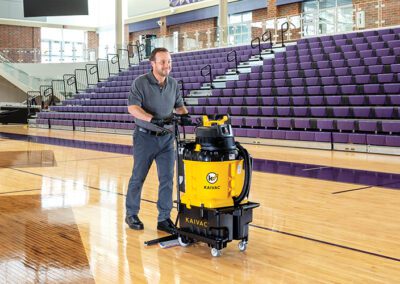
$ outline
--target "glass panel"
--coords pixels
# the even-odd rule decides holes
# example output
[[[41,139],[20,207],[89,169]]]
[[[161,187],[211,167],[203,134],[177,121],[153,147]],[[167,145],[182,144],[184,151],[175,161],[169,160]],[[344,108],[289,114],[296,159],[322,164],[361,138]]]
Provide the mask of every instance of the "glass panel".
[[[303,2],[303,12],[312,12],[318,9],[318,2],[315,0],[313,1],[311,1]]]
[[[332,8],[336,6],[336,0],[320,0],[319,3],[319,9]]]
[[[337,4],[338,6],[345,5],[350,5],[352,4],[352,0],[337,0]]]
[[[317,21],[315,14],[311,13],[309,14],[304,14],[303,17],[303,36],[311,36],[316,35],[316,19]]]
[[[335,32],[335,9],[325,9],[327,10],[322,10],[320,11],[319,24],[319,34],[330,34]]]
[[[242,17],[242,21],[245,22],[251,22],[252,20],[252,12],[247,12],[249,13],[244,13]]]
[[[353,8],[351,4],[350,6],[338,7],[337,12],[337,32],[343,32],[352,31],[353,29]]]

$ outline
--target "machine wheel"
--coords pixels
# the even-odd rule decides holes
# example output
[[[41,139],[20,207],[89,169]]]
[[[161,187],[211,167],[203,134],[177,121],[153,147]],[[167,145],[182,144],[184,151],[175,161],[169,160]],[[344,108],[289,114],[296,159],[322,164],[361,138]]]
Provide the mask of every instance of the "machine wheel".
[[[180,245],[180,246],[184,247],[188,247],[186,246],[190,245],[191,242],[185,237],[181,236],[178,237],[178,241]]]
[[[219,257],[221,254],[221,250],[215,249],[217,248],[212,248],[211,251],[211,255],[214,257]]]
[[[238,245],[239,250],[243,252],[244,251],[247,249],[247,241],[243,240],[239,242]]]

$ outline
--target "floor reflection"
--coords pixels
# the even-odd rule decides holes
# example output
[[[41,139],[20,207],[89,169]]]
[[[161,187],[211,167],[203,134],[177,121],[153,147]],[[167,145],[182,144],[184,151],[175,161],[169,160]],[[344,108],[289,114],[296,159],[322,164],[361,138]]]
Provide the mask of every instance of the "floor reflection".
[[[52,210],[42,210],[42,197],[38,195],[17,195],[13,196],[0,196],[0,244],[0,276],[6,281],[13,280],[9,283],[24,283],[26,279],[32,279],[35,283],[64,282],[67,278],[69,283],[94,283],[85,251],[71,208],[64,208]]]
[[[56,160],[53,151],[49,150],[40,150],[36,151],[0,151],[0,167],[52,167],[57,166]]]

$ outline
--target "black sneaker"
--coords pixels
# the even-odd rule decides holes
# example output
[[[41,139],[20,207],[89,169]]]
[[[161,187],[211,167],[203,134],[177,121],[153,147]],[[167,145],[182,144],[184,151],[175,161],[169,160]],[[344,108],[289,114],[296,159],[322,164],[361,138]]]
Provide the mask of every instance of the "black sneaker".
[[[157,223],[157,229],[168,233],[173,234],[176,232],[176,228],[173,222],[169,218],[165,220]]]
[[[144,229],[144,225],[143,224],[140,220],[137,215],[132,215],[134,216],[126,216],[125,222],[126,222],[131,229],[138,230],[142,230]]]

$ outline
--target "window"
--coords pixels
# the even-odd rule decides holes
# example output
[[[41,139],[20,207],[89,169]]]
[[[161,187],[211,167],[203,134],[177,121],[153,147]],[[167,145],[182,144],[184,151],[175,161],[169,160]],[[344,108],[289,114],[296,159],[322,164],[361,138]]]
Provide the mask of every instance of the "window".
[[[77,30],[73,30],[50,28],[41,28],[41,38],[42,62],[68,62],[83,61],[84,50],[85,46],[85,36],[84,31]]]
[[[251,11],[246,13],[229,15],[228,20],[228,43],[231,45],[236,45],[248,43],[251,41],[251,29],[252,15]]]
[[[303,36],[311,36],[350,31],[353,29],[353,11],[352,0],[313,0],[304,2],[302,7],[303,11],[302,28],[303,26]]]

